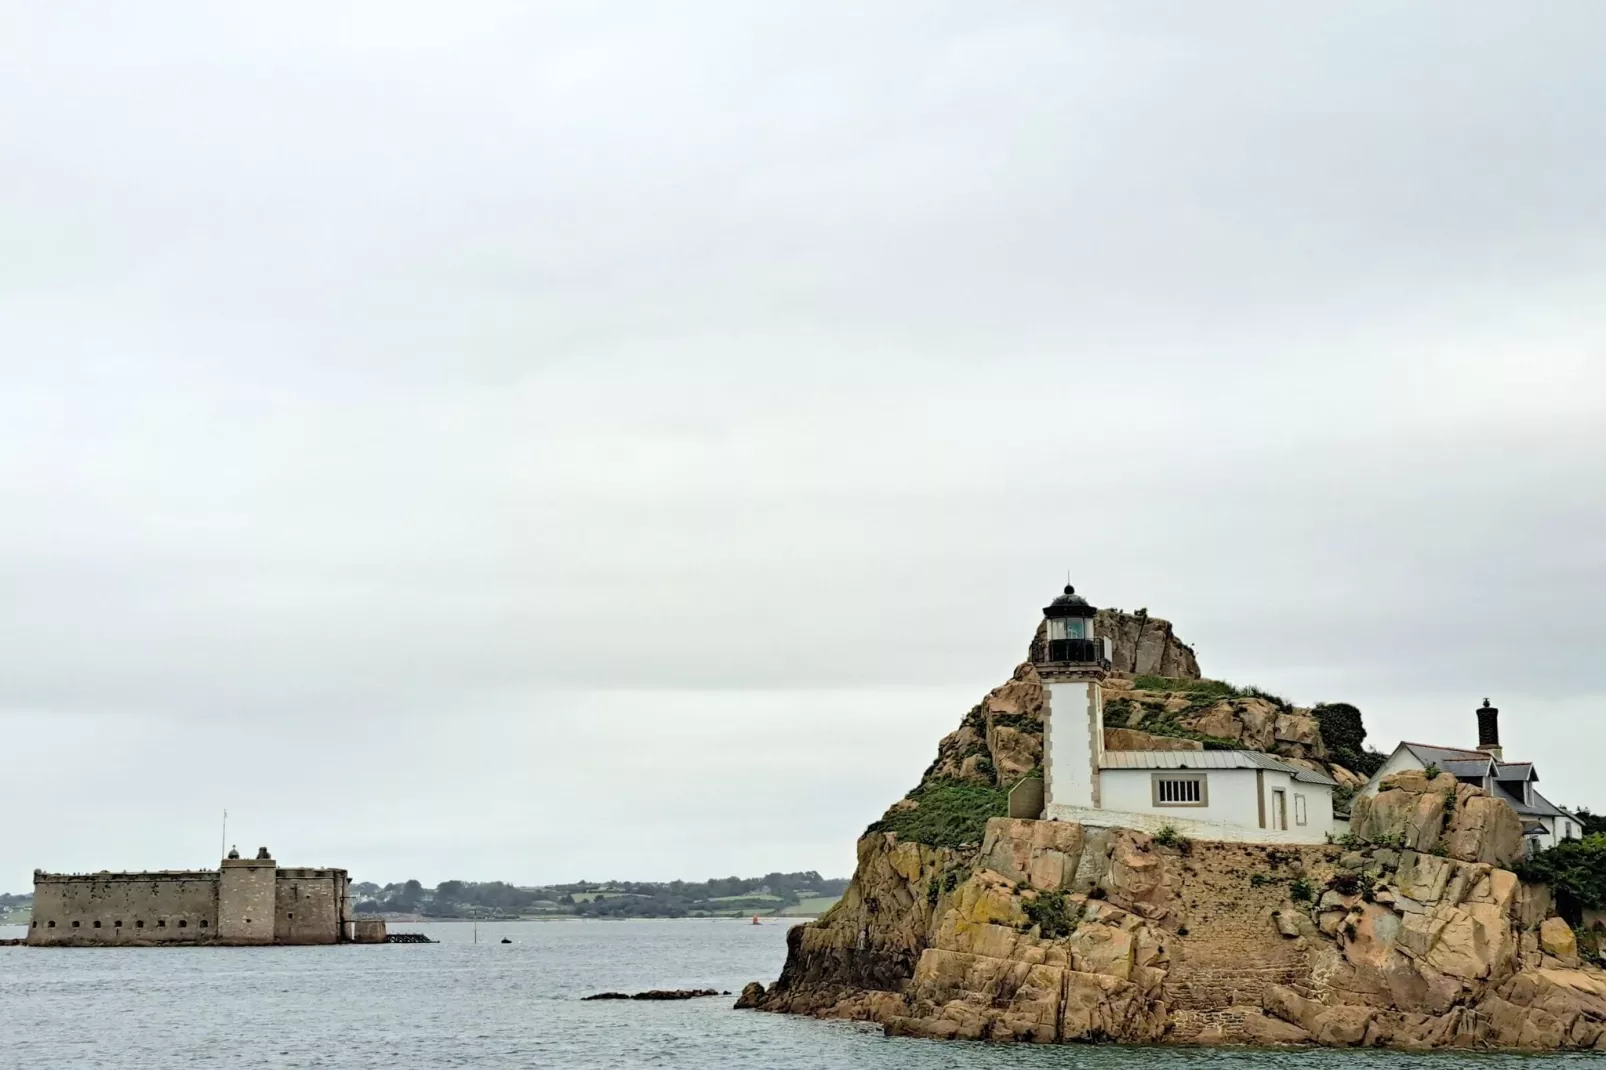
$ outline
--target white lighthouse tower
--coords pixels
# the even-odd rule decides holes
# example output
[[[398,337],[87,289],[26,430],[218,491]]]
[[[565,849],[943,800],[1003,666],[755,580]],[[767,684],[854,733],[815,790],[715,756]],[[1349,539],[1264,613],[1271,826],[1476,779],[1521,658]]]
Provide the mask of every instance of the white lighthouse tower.
[[[1068,584],[1045,610],[1047,638],[1044,659],[1037,662],[1036,668],[1045,690],[1044,727],[1044,806],[1100,807],[1100,767],[1103,756],[1102,683],[1111,670],[1110,640],[1093,636],[1093,619],[1097,611]]]

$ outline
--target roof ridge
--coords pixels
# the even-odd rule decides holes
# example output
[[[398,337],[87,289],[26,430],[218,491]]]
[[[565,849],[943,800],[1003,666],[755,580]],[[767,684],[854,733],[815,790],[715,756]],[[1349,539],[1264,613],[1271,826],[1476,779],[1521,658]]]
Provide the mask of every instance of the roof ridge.
[[[1399,745],[1401,746],[1422,747],[1431,749],[1465,754],[1473,758],[1484,758],[1490,760],[1496,760],[1488,752],[1474,749],[1451,747],[1435,744],[1402,740]]]

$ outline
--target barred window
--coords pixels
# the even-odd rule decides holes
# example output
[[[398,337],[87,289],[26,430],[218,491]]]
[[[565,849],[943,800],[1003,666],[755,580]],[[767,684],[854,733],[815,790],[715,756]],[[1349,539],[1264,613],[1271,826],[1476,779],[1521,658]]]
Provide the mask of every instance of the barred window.
[[[1174,780],[1166,779],[1159,782],[1160,801],[1164,803],[1199,802],[1201,798],[1201,784],[1196,780]]]
[[[1208,791],[1206,777],[1204,773],[1182,773],[1168,772],[1153,774],[1151,783],[1152,789],[1152,804],[1156,806],[1208,806]]]

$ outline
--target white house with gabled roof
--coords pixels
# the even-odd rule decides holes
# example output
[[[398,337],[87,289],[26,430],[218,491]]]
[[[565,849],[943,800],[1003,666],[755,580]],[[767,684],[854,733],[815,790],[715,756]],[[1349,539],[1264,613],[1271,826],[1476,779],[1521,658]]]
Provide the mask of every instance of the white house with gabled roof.
[[[1121,827],[1156,832],[1168,826],[1189,838],[1268,843],[1324,843],[1336,830],[1332,794],[1338,783],[1325,774],[1255,750],[1112,751],[1104,749],[1102,684],[1111,670],[1110,640],[1092,635],[1094,608],[1069,585],[1045,610],[1047,641],[1036,667],[1044,688],[1044,752],[1041,800],[1025,791],[1036,786],[1023,782],[1011,796],[1011,816],[1070,821],[1096,827]]]
[[[1476,749],[1455,748],[1402,741],[1357,795],[1376,795],[1384,779],[1398,772],[1435,769],[1454,775],[1460,781],[1477,787],[1509,804],[1521,818],[1530,851],[1552,847],[1564,840],[1582,836],[1582,826],[1577,817],[1547,800],[1536,788],[1540,776],[1532,762],[1504,762],[1498,729],[1498,710],[1486,699],[1478,711],[1479,743]]]

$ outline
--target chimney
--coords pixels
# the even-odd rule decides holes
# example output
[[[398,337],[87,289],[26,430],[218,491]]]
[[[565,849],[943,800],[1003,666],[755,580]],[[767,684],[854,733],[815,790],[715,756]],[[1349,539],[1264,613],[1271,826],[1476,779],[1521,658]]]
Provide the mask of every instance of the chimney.
[[[1503,758],[1503,751],[1499,741],[1498,722],[1499,709],[1491,706],[1488,698],[1484,698],[1482,707],[1477,710],[1478,728],[1478,750],[1485,752],[1498,761]]]

